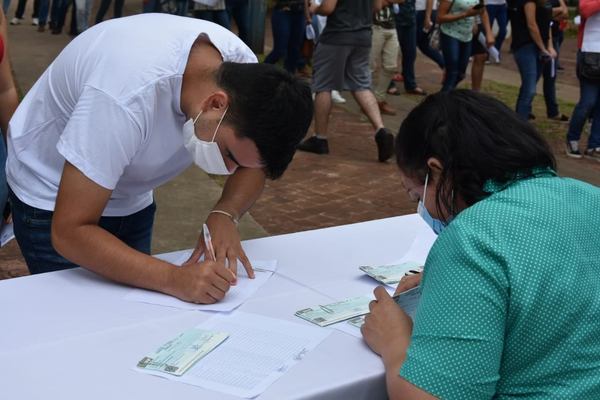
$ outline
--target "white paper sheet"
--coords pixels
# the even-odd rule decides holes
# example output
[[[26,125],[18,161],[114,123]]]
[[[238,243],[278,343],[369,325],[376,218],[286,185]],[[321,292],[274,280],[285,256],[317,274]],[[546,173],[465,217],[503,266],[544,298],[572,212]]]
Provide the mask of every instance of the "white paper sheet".
[[[228,339],[197,363],[182,376],[178,377],[160,372],[135,369],[141,372],[241,397],[252,398],[259,395],[316,347],[330,334],[331,330],[303,325],[244,312],[237,311],[230,314],[219,314],[197,326],[200,329],[214,330],[229,333]]]
[[[132,289],[125,297],[126,300],[146,303],[189,310],[214,311],[228,312],[233,310],[238,307],[250,298],[261,286],[267,282],[277,268],[277,260],[250,260],[255,269],[255,279],[248,278],[244,269],[238,266],[238,277],[236,286],[231,286],[224,299],[219,302],[212,304],[197,304],[185,302],[169,295],[142,289]],[[187,260],[189,253],[185,253],[171,261],[175,264],[178,265]]]

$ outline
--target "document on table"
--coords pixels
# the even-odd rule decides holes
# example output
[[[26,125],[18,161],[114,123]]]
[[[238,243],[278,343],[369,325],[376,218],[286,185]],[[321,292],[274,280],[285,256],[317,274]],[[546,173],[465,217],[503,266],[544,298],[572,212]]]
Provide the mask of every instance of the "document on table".
[[[407,314],[410,318],[414,320],[416,312],[421,296],[421,285],[401,293],[398,295],[393,297],[395,301]],[[366,315],[361,315],[331,326],[336,329],[356,337],[361,338],[362,336],[360,329],[364,323]]]
[[[196,362],[208,354],[228,337],[228,333],[210,331],[194,328],[182,333],[175,338],[162,345],[154,352],[146,356],[138,362],[137,367],[143,369],[160,371],[179,376],[183,374]]]
[[[214,311],[228,312],[233,310],[238,307],[246,301],[263,285],[267,282],[277,268],[277,260],[271,260],[265,261],[257,260],[250,260],[254,268],[255,266],[255,279],[248,278],[244,269],[238,266],[238,277],[236,286],[231,286],[224,299],[214,304],[199,304],[189,303],[168,295],[142,289],[132,289],[125,297],[126,300],[146,303],[189,310]],[[189,256],[184,255],[178,259],[184,262]]]
[[[183,375],[179,377],[162,372],[136,368],[137,371],[159,376],[216,391],[246,398],[252,398],[261,394],[273,383],[282,376],[294,365],[300,361],[329,335],[331,331],[248,313],[238,311],[228,314],[219,314],[200,324],[195,328],[210,331],[226,332],[230,336],[215,349],[201,359]]]
[[[318,305],[308,308],[300,310],[295,313],[296,316],[323,327],[361,315],[369,313],[369,303],[373,300],[373,296],[361,296],[351,298],[338,302],[322,305]]]
[[[395,288],[405,274],[411,270],[421,272],[422,270],[422,263],[413,261],[405,262],[404,263],[378,266],[360,266],[359,269],[371,277],[379,282],[392,287]]]

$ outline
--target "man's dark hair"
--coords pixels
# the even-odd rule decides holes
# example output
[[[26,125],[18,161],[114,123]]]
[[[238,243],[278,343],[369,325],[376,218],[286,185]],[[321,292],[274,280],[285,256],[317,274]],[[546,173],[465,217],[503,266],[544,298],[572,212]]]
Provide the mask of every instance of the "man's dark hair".
[[[437,188],[436,206],[439,213],[442,204],[446,210],[455,210],[456,206],[452,191],[469,206],[490,195],[484,188],[484,183],[490,179],[504,184],[515,179],[531,177],[535,168],[556,168],[556,163],[549,145],[530,123],[524,121],[513,111],[500,101],[486,95],[467,90],[456,90],[446,93],[438,93],[428,97],[412,111],[402,123],[395,142],[398,167],[408,176],[423,182],[428,169],[427,160],[433,156],[443,164],[443,170]]]
[[[291,161],[299,143],[305,136],[313,117],[313,105],[310,88],[307,84],[280,68],[269,64],[245,64],[224,62],[217,71],[216,82],[229,96],[229,106],[225,121],[233,126],[239,136],[249,138],[255,142],[265,167],[266,175],[273,180],[281,176]]]

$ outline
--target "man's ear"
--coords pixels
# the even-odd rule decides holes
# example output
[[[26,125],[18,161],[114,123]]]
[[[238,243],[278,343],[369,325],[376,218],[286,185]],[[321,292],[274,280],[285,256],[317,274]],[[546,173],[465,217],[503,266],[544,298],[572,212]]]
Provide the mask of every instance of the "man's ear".
[[[227,107],[228,107],[229,103],[229,98],[227,94],[222,90],[218,90],[209,96],[205,101],[204,105],[206,110],[212,110],[224,112]]]

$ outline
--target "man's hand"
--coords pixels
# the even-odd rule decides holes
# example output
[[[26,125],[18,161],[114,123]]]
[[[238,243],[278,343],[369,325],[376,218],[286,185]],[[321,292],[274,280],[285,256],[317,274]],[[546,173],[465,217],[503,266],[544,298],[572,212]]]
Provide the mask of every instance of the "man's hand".
[[[207,219],[206,223],[209,227],[212,238],[212,243],[215,253],[217,262],[224,265],[227,265],[235,278],[237,275],[237,259],[241,261],[249,277],[254,279],[255,275],[252,266],[241,245],[239,233],[236,226],[228,216],[220,214],[212,213]],[[207,261],[211,256],[206,254],[206,248],[202,234],[200,234],[197,245],[191,256],[183,265],[186,265],[198,262],[203,253]],[[232,284],[236,283],[235,279]]]
[[[405,352],[409,344],[412,331],[412,321],[408,315],[399,307],[383,287],[379,285],[374,292],[376,299],[369,304],[370,312],[365,318],[365,322],[361,329],[365,341],[372,350],[384,358],[384,363],[390,362],[395,364],[400,360],[404,358]]]
[[[174,296],[184,301],[202,304],[211,304],[223,299],[235,279],[233,273],[222,264],[214,261],[204,261],[200,263],[190,263],[174,269],[172,272],[169,292]]]
[[[426,16],[424,17],[423,30],[428,33],[431,29],[433,25],[431,19]]]
[[[495,45],[495,38],[493,34],[492,33],[488,33],[486,36],[486,42],[487,48],[489,48]]]

